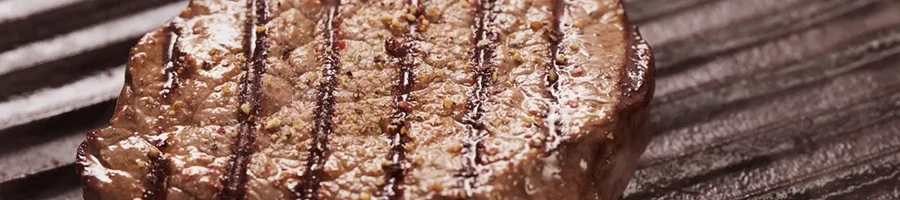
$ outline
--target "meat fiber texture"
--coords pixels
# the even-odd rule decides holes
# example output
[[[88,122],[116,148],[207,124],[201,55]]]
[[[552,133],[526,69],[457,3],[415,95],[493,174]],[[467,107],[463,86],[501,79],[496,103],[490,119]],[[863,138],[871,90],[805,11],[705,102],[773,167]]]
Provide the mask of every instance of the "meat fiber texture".
[[[124,86],[109,127],[91,132],[78,151],[77,168],[83,180],[86,199],[590,199],[619,200],[649,139],[648,105],[654,89],[652,52],[635,27],[629,26],[619,0],[468,0],[393,1],[195,0],[166,26],[144,36],[131,52]]]

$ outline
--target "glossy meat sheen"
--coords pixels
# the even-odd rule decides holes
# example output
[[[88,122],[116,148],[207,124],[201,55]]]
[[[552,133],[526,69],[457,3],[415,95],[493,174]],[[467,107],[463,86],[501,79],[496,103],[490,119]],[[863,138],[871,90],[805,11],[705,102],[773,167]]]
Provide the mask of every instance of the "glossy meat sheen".
[[[92,132],[79,150],[78,169],[86,184],[85,198],[112,199],[438,199],[443,198],[508,199],[619,199],[649,138],[646,113],[653,90],[653,62],[650,50],[635,28],[626,24],[621,2],[613,0],[552,1],[548,0],[408,1],[380,1],[196,0],[166,27],[147,35],[132,51],[126,82],[110,127]]]

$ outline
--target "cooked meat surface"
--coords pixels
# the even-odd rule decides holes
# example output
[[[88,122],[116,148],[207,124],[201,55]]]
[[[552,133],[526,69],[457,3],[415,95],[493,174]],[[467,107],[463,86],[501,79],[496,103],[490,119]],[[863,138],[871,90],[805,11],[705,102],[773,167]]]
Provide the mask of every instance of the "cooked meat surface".
[[[427,0],[383,1],[323,0],[192,0],[188,8],[164,27],[145,36],[131,51],[124,87],[109,127],[92,132],[78,151],[77,168],[84,182],[86,199],[540,199],[587,199],[614,200],[620,197],[650,136],[647,121],[648,102],[653,94],[653,62],[650,49],[636,29],[628,24],[620,0]]]

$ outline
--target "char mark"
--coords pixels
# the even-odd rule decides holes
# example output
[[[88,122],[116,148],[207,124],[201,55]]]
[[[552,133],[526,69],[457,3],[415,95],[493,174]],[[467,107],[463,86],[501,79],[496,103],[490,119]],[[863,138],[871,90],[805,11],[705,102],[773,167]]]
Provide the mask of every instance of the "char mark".
[[[267,33],[264,27],[268,20],[268,6],[265,0],[248,0],[244,34],[244,40],[243,44],[246,61],[243,66],[244,73],[240,87],[239,101],[241,105],[237,115],[239,122],[238,134],[232,147],[232,153],[227,174],[224,178],[222,191],[218,194],[219,199],[241,199],[245,197],[247,177],[247,168],[251,160],[250,155],[256,150],[254,145],[257,135],[257,119],[260,109],[260,97],[261,79],[267,66],[265,62],[268,52],[266,44]]]
[[[180,36],[182,33],[182,28],[179,19],[175,18],[166,28],[168,36],[166,43],[168,45],[163,53],[163,66],[165,81],[163,87],[159,94],[165,99],[169,99],[174,92],[176,91],[180,84],[180,79],[179,75],[184,71],[184,57],[185,53],[180,49]]]
[[[411,92],[413,91],[415,82],[415,75],[414,70],[419,64],[417,59],[419,56],[416,41],[422,37],[417,31],[418,25],[421,21],[424,14],[424,6],[417,0],[410,0],[408,6],[407,12],[419,20],[408,21],[408,30],[400,42],[395,39],[389,39],[385,41],[385,49],[389,55],[399,60],[399,73],[397,79],[398,81],[395,87],[399,94],[394,99],[393,111],[388,129],[388,134],[390,141],[390,151],[386,159],[392,162],[392,164],[384,166],[385,176],[385,184],[381,186],[381,195],[390,200],[402,198],[399,186],[403,181],[405,172],[409,165],[406,159],[406,153],[405,145],[410,139],[408,135],[409,116],[412,111],[412,99]]]
[[[165,191],[167,179],[168,179],[169,171],[166,167],[168,164],[167,160],[163,157],[163,153],[161,152],[164,148],[164,144],[155,145],[160,151],[152,151],[150,155],[148,155],[150,159],[149,166],[149,172],[146,178],[145,183],[145,189],[141,197],[146,200],[157,199],[166,199]]]
[[[564,37],[563,28],[563,22],[567,5],[563,0],[558,0],[553,2],[552,11],[553,19],[548,39],[549,45],[549,63],[546,64],[548,73],[545,77],[547,91],[544,96],[550,100],[545,120],[546,134],[546,139],[543,143],[544,152],[545,154],[553,152],[560,144],[562,135],[560,129],[558,128],[561,124],[561,119],[559,99],[559,79],[561,72],[566,66],[565,60],[560,58],[564,53],[564,49],[559,46]]]
[[[337,75],[339,71],[339,56],[340,46],[336,44],[338,32],[338,28],[340,23],[339,14],[341,4],[340,0],[327,1],[331,7],[328,11],[323,24],[325,32],[325,39],[321,47],[320,56],[318,56],[319,61],[323,63],[322,81],[318,86],[317,105],[315,112],[315,120],[312,134],[313,144],[308,148],[309,153],[306,165],[306,169],[301,176],[301,183],[291,188],[294,195],[299,199],[318,199],[318,191],[324,175],[324,167],[329,150],[327,144],[330,140],[333,129],[334,106],[335,102],[334,95],[337,85]]]
[[[489,92],[494,83],[493,77],[495,72],[496,65],[493,61],[497,44],[499,33],[495,32],[494,21],[497,11],[496,0],[480,0],[477,2],[474,38],[475,48],[472,53],[472,59],[470,63],[473,67],[475,76],[475,89],[468,99],[469,99],[466,112],[462,118],[462,123],[465,125],[468,132],[467,137],[463,143],[463,168],[457,176],[463,177],[462,184],[466,196],[472,196],[473,190],[476,186],[475,181],[484,163],[480,157],[479,151],[483,151],[483,144],[479,143],[489,134],[481,120],[484,111],[483,107],[488,98]]]
[[[161,43],[168,45],[163,51],[163,65],[165,80],[164,88],[160,91],[160,95],[163,99],[168,100],[178,87],[179,81],[179,74],[183,69],[184,52],[180,48],[180,37],[183,31],[179,20],[175,19],[164,29],[167,35]],[[167,160],[162,156],[166,146],[164,139],[151,141],[157,150],[153,150],[149,156],[149,171],[144,184],[145,189],[142,195],[142,199],[165,199],[165,191],[167,179],[169,175],[169,171],[166,167],[168,164]]]

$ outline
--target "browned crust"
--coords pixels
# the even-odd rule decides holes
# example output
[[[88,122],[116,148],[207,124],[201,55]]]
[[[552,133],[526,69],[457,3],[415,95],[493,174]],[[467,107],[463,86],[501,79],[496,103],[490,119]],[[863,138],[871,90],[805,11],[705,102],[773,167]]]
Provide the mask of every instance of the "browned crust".
[[[625,37],[628,44],[626,56],[625,67],[621,69],[621,79],[619,83],[620,86],[618,108],[619,112],[627,113],[630,111],[648,107],[653,95],[655,87],[655,61],[652,54],[652,49],[647,42],[643,39],[637,26],[627,25],[625,33]]]
[[[87,136],[86,141],[82,142],[77,150],[76,161],[75,163],[76,167],[76,174],[78,174],[81,180],[85,185],[83,189],[83,193],[84,199],[99,199],[99,195],[97,194],[96,189],[98,186],[97,184],[92,182],[89,176],[85,174],[85,168],[87,167],[85,164],[87,157],[86,150],[88,147],[88,141],[96,140],[95,131],[91,131]]]

